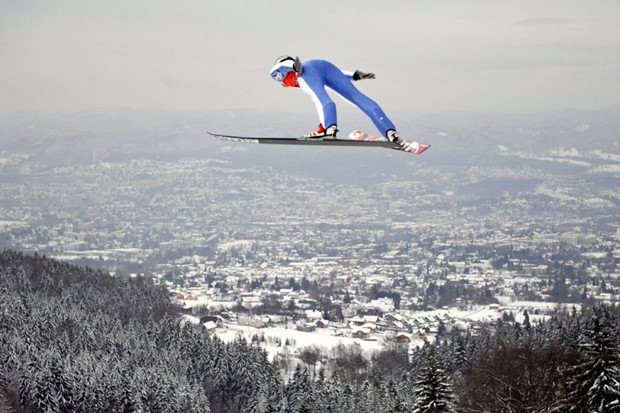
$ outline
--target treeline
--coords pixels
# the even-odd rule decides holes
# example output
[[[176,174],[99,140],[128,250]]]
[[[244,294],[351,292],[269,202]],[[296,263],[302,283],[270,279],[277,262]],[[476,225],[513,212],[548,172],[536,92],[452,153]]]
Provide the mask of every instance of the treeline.
[[[141,279],[118,279],[93,269],[77,267],[41,257],[7,251],[0,254],[0,410],[11,407],[15,412],[184,412],[261,413],[334,412],[620,412],[619,358],[620,316],[617,308],[597,307],[581,312],[558,313],[542,325],[503,323],[474,334],[448,334],[443,342],[429,343],[410,357],[405,346],[392,344],[366,358],[359,348],[340,346],[315,370],[319,356],[302,350],[302,361],[290,376],[285,376],[277,361],[270,362],[264,349],[240,339],[226,344],[200,327],[180,324],[176,306],[172,305],[168,292]]]

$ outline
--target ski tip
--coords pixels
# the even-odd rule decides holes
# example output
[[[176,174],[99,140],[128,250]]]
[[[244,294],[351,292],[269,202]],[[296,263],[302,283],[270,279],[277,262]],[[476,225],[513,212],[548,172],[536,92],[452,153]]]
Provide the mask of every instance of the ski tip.
[[[414,154],[421,154],[429,148],[431,147],[431,145],[422,143],[414,142],[405,142],[405,143],[400,146],[400,147],[395,149],[400,150]]]
[[[421,154],[422,153],[431,147],[431,145],[427,144],[419,144],[419,148],[417,152],[414,153],[419,154]]]

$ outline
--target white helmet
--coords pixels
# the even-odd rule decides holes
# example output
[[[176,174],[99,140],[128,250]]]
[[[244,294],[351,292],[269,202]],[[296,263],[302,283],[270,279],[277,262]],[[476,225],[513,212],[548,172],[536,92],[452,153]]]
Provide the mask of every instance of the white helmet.
[[[276,59],[275,64],[278,64],[285,61],[290,60],[294,62],[295,60],[295,58],[289,55],[283,55],[281,56],[280,56]]]

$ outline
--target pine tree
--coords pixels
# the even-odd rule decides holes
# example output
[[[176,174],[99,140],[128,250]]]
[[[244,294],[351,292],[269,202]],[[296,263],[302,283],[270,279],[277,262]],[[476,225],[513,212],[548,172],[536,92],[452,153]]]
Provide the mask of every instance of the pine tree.
[[[283,398],[284,391],[283,384],[280,373],[273,364],[266,364],[267,372],[265,380],[262,383],[256,399],[257,400],[251,411],[254,413],[278,413],[278,407]]]
[[[571,411],[580,412],[620,412],[620,340],[617,322],[612,316],[608,310],[603,307],[598,307],[593,310],[592,316],[581,337],[580,344],[582,360],[572,371],[573,377],[569,382],[569,394],[568,405]]]
[[[335,397],[331,390],[333,389],[331,380],[325,379],[325,370],[322,368],[318,371],[316,380],[313,386],[315,394],[315,399],[314,410],[317,412],[334,412],[335,407],[334,406]]]
[[[386,400],[385,389],[383,386],[383,381],[381,377],[375,376],[372,381],[371,384],[369,396],[369,403],[371,407],[370,412],[380,412],[385,404]]]
[[[119,375],[119,380],[118,384],[120,396],[117,402],[119,407],[119,410],[124,413],[130,413],[133,409],[133,401],[135,397],[133,388],[129,379],[129,372],[126,368],[121,368]]]
[[[470,365],[470,361],[467,352],[466,343],[464,338],[458,337],[452,344],[452,366],[455,372],[459,372],[463,374],[469,371]]]
[[[36,382],[33,396],[36,407],[40,410],[46,412],[55,412],[59,411],[59,405],[58,396],[55,391],[52,379],[52,375],[49,367],[47,365],[41,369],[41,373],[35,378]]]
[[[397,387],[393,380],[390,379],[387,384],[386,393],[386,402],[384,406],[384,413],[403,413],[408,411],[408,410],[402,400]]]
[[[298,413],[309,413],[311,410],[313,396],[312,395],[312,390],[307,369],[303,368],[298,364],[296,368],[291,381],[287,387],[287,397],[288,403],[293,412]]]
[[[38,363],[35,361],[29,361],[21,372],[18,392],[19,402],[21,406],[27,406],[33,403],[34,398],[36,389],[34,385],[35,383],[35,379],[40,373],[40,369]]]
[[[529,331],[531,328],[531,324],[529,314],[526,309],[523,312],[524,321],[523,319],[523,327],[527,330]]]
[[[449,413],[456,412],[453,402],[453,395],[448,376],[439,367],[437,362],[434,348],[429,345],[425,361],[421,366],[415,386],[414,392],[416,397],[414,405],[413,413]]]
[[[72,411],[75,407],[73,397],[73,391],[70,379],[69,378],[64,370],[58,357],[54,357],[51,362],[50,371],[52,383],[56,397],[58,400],[59,406],[62,411]]]
[[[372,407],[372,387],[370,383],[366,379],[358,389],[356,411],[362,413],[368,413],[373,412]]]

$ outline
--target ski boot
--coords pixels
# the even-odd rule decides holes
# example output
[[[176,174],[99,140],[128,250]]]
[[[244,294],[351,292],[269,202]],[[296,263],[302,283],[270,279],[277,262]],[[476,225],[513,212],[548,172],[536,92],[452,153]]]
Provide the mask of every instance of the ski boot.
[[[304,138],[309,139],[321,139],[325,138],[330,139],[336,139],[336,134],[338,131],[336,125],[332,125],[325,129],[322,124],[319,124],[317,130],[306,135],[304,135]]]
[[[385,134],[387,135],[387,139],[392,142],[399,145],[403,145],[405,142],[405,141],[401,139],[396,131],[392,129],[391,129]]]

